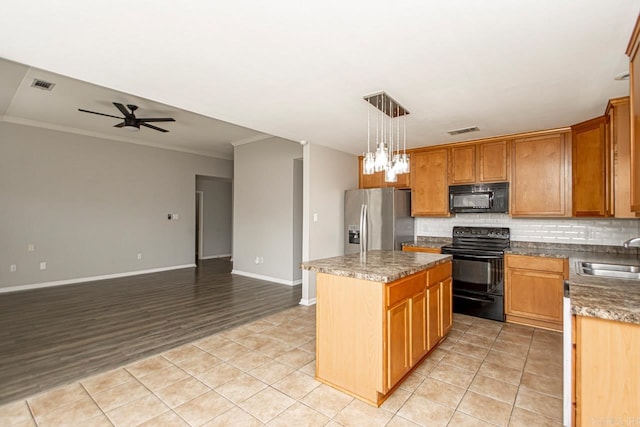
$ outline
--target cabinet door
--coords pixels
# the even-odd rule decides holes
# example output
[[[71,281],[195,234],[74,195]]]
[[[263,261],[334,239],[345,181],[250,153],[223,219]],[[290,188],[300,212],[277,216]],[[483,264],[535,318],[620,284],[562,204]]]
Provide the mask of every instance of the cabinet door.
[[[631,120],[630,133],[631,148],[630,153],[631,179],[630,197],[631,201],[631,210],[634,212],[640,212],[640,55],[638,52],[640,45],[640,19],[638,19],[630,40],[626,54],[630,57],[630,116]]]
[[[441,249],[439,248],[411,246],[403,246],[403,251],[414,252],[421,252],[428,253],[441,254]]]
[[[452,280],[453,279],[449,278],[440,283],[440,298],[441,302],[440,306],[441,316],[442,321],[441,324],[440,333],[441,337],[445,336],[452,328],[453,313],[452,312]]]
[[[411,299],[405,299],[387,310],[387,385],[389,389],[408,372],[411,366],[410,341],[410,307]]]
[[[427,352],[426,313],[426,289],[418,294],[412,297],[411,312],[411,366],[415,365]]]
[[[376,188],[380,188],[384,186],[384,172],[377,172],[368,176],[363,174],[362,156],[359,156],[358,159],[359,183],[359,189]]]
[[[561,217],[570,215],[570,211],[567,207],[567,201],[568,185],[570,181],[566,137],[565,133],[556,133],[543,136],[524,138],[515,140],[512,145],[512,182],[510,194],[512,216],[540,216]]]
[[[605,217],[610,215],[610,206],[609,202],[610,184],[609,152],[605,130],[606,117],[600,117],[572,127],[572,174],[573,178],[572,197],[573,216]]]
[[[500,182],[509,180],[508,159],[508,141],[496,141],[492,142],[479,143],[477,146],[478,159],[477,164],[478,168],[477,175],[479,182]]]
[[[441,318],[440,309],[441,305],[440,296],[440,281],[430,286],[427,291],[427,341],[428,349],[433,348],[439,341],[442,336],[441,333]]]
[[[449,216],[448,205],[448,188],[447,175],[448,165],[447,160],[449,151],[445,148],[440,148],[411,153],[411,180],[412,216]]]
[[[459,184],[472,183],[476,182],[475,167],[476,169],[475,145],[467,145],[463,146],[451,147],[451,174],[449,184]]]
[[[610,202],[613,208],[612,212],[616,218],[636,218],[635,213],[631,211],[630,183],[631,181],[630,174],[631,170],[630,161],[630,126],[629,97],[623,97],[609,100],[607,111],[608,120],[605,126],[607,137],[610,143],[612,177],[613,181],[612,186],[613,190],[610,198]]]
[[[505,292],[505,312],[508,320],[515,320],[509,317],[513,316],[517,320],[528,319],[535,325],[551,327],[562,330],[563,273],[559,273],[511,268],[507,268]]]

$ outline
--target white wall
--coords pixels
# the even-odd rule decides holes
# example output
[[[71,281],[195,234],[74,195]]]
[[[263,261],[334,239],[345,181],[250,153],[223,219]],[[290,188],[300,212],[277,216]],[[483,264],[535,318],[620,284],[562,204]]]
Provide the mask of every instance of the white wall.
[[[302,278],[302,271],[300,265],[302,261],[303,239],[303,159],[294,159],[294,169],[293,184],[294,186],[293,205],[293,277],[294,281],[301,282]]]
[[[632,237],[640,235],[640,219],[578,219],[572,218],[534,219],[512,218],[506,214],[459,214],[450,218],[416,218],[416,235],[421,236],[451,237],[452,226],[479,226],[510,227],[511,240],[518,241],[524,241],[575,244],[608,245],[620,246],[622,242]]]
[[[232,184],[230,180],[215,178],[198,176],[196,179],[196,189],[203,192],[202,245],[201,259],[225,256],[230,256],[232,249]]]
[[[304,148],[304,174],[303,261],[342,255],[344,254],[344,238],[343,234],[344,218],[344,196],[345,190],[358,188],[358,179],[357,156],[349,154],[318,145],[306,144]],[[315,273],[303,271],[303,287],[301,304],[307,305],[315,303],[316,294],[315,281]],[[313,220],[315,213],[319,221]]]
[[[233,255],[234,273],[241,274],[287,284],[296,284],[294,278],[293,233],[294,191],[294,160],[302,156],[302,146],[298,143],[278,138],[272,138],[262,141],[236,146],[234,150]],[[255,264],[255,257],[264,259],[262,264]]]
[[[231,178],[233,165],[230,161],[32,127],[0,122],[0,288],[47,283],[153,269],[192,265],[194,258],[195,224],[194,195],[196,174]],[[179,213],[180,220],[167,220],[167,213]],[[39,270],[40,261],[48,263],[46,270]],[[28,244],[35,244],[35,252],[28,251]],[[10,272],[11,263],[17,266],[17,272]],[[137,253],[142,253],[143,259],[137,260]]]

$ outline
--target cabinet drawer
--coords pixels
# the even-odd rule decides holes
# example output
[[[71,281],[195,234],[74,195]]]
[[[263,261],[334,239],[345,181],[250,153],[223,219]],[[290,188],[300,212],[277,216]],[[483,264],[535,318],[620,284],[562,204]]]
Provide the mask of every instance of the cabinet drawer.
[[[391,284],[386,286],[386,306],[389,307],[422,291],[426,288],[426,272],[419,272],[419,273],[412,275],[394,282]]]
[[[452,276],[452,261],[445,262],[447,263],[440,264],[434,267],[428,271],[429,276],[428,281],[430,285],[436,283],[440,282]]]
[[[402,250],[404,251],[413,252],[422,252],[429,253],[440,254],[441,252],[440,248],[434,247],[409,246],[403,246]]]
[[[538,270],[550,272],[564,273],[565,269],[566,259],[535,256],[511,255],[505,256],[507,268],[517,268],[531,270]]]

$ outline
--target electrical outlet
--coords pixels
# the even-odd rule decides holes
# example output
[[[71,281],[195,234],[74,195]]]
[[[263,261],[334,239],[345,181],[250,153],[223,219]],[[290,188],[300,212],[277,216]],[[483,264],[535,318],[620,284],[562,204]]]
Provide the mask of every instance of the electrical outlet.
[[[45,262],[40,262],[39,268],[41,269],[39,270],[46,270],[47,266],[47,263]]]
[[[256,256],[254,262],[255,264],[259,264],[260,262],[260,257]]]
[[[35,244],[31,243],[29,244],[28,245],[28,249],[27,247],[28,252],[34,252],[35,250]]]
[[[260,264],[263,264],[264,262],[264,261],[263,257],[260,257]]]
[[[175,220],[179,220],[179,214],[175,213],[173,214],[172,215],[173,219]]]
[[[12,264],[11,266],[10,264],[10,272],[16,272],[17,270],[17,266],[16,264]]]
[[[137,260],[142,260],[143,258],[143,257],[142,253],[138,253],[137,256]]]

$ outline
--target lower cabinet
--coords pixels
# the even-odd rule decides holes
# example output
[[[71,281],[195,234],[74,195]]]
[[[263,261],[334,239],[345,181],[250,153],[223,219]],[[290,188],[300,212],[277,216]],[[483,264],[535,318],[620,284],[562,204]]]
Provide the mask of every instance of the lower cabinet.
[[[411,317],[411,299],[406,299],[392,307],[387,309],[387,342],[389,342],[387,356],[388,363],[387,374],[387,384],[394,384],[402,378],[411,368],[412,351],[411,347],[412,339],[412,332],[411,324],[413,319]]]
[[[406,252],[418,252],[441,254],[441,249],[436,247],[428,247],[414,246],[406,245],[402,247],[402,250]]]
[[[564,280],[568,278],[568,259],[516,255],[506,254],[505,259],[506,270],[505,277],[505,307],[506,321],[561,331],[563,321],[562,312],[563,286]]]

